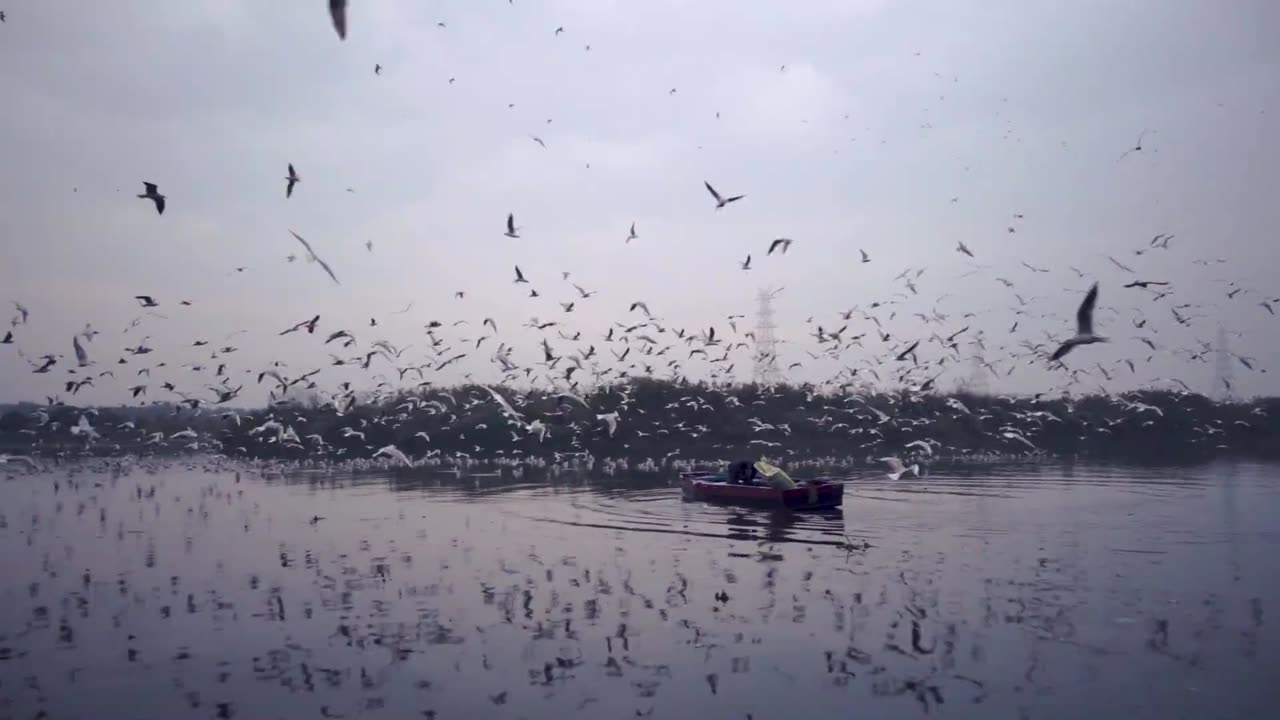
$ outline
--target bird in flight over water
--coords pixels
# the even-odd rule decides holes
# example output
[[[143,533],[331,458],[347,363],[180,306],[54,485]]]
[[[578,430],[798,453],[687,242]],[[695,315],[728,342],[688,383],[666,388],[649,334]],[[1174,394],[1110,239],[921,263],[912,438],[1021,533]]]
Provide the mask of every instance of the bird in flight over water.
[[[1091,287],[1078,309],[1077,316],[1077,331],[1075,336],[1063,342],[1051,356],[1051,361],[1058,361],[1078,345],[1090,344],[1107,341],[1109,339],[1094,334],[1093,327],[1093,315],[1098,293],[1098,286],[1096,281]]]

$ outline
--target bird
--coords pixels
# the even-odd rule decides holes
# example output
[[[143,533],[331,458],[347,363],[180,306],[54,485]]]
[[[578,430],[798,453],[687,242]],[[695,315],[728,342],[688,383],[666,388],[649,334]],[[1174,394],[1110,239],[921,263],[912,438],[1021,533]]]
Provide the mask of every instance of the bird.
[[[751,268],[751,256],[749,253],[746,258],[740,265],[741,269],[748,272]]]
[[[0,344],[13,344],[14,340],[12,331],[7,331],[4,337],[0,342]]]
[[[1165,286],[1170,284],[1169,282],[1155,281],[1141,281],[1135,280],[1123,286],[1125,288],[1133,288],[1135,287],[1145,289],[1149,286]]]
[[[521,270],[518,265],[514,267],[516,276],[514,282],[515,284],[524,283],[528,283]]]
[[[871,262],[869,255],[867,254],[865,250],[860,249],[859,251],[861,256],[861,262],[865,264]]]
[[[140,302],[141,307],[147,308],[158,307],[158,303],[155,302],[152,296],[144,295],[135,296],[135,299]]]
[[[962,242],[964,241],[959,241],[956,250],[961,253],[966,255],[972,258],[974,256],[970,249]]]
[[[0,454],[0,464],[17,463],[24,463],[34,470],[38,470],[39,467],[33,459],[28,456]],[[0,11],[0,22],[4,22],[4,13]]]
[[[766,255],[772,255],[776,248],[781,247],[781,254],[785,254],[791,245],[793,240],[789,238],[777,238],[771,242]]]
[[[608,429],[609,436],[612,437],[616,431],[619,416],[617,412],[610,412],[612,413],[598,414],[596,416],[597,420],[604,422]]]
[[[410,468],[414,468],[414,463],[400,450],[394,444],[390,444],[381,448],[374,453],[373,457],[385,456],[401,462],[406,466]]]
[[[300,181],[292,163],[288,163],[288,174],[285,178],[287,182],[286,191],[286,199],[290,198],[296,183]]]
[[[887,474],[890,479],[895,481],[908,472],[919,477],[919,469],[917,464],[913,464],[908,467],[903,465],[902,461],[896,457],[889,456],[878,459],[887,464],[890,470]]]
[[[347,20],[346,16],[347,6],[347,0],[329,0],[329,11],[333,26],[340,40],[345,40],[347,32]]]
[[[545,149],[547,147],[544,141],[539,137],[534,135],[530,135],[530,138],[535,142]]]
[[[708,181],[704,181],[704,184],[709,193],[712,195],[716,202],[716,210],[722,208],[728,204],[739,200],[745,197],[745,195],[732,196],[728,198],[723,197],[710,185]]]
[[[1062,343],[1055,351],[1051,357],[1051,361],[1058,361],[1077,345],[1105,342],[1109,339],[1093,334],[1093,315],[1098,293],[1098,285],[1095,281],[1086,295],[1077,312],[1077,331],[1075,336]]]
[[[336,284],[340,284],[336,276],[328,264],[317,255],[315,253],[308,242],[294,231],[290,230],[289,232],[304,246],[310,259],[318,263],[326,272]]]
[[[375,64],[375,68],[374,69],[375,75],[380,75],[382,70],[382,66],[379,64]]]
[[[138,198],[145,199],[149,199],[153,201],[157,210],[158,214],[163,214],[165,207],[165,196],[159,193],[156,184],[144,181],[145,193],[137,195]]]
[[[629,242],[634,239],[638,239],[635,226],[634,220],[631,224],[629,232],[625,242]]]
[[[80,341],[79,335],[73,336],[73,347],[79,367],[85,367],[91,364],[86,351],[81,344]]]
[[[1125,152],[1118,158],[1117,162],[1124,159],[1128,155],[1134,152],[1139,152],[1143,150],[1142,141],[1145,136],[1149,131],[1149,130],[1144,129],[1141,133],[1134,147],[1131,148]]]
[[[520,237],[517,232],[517,228],[515,224],[513,213],[509,213],[507,219],[505,236],[516,239]]]

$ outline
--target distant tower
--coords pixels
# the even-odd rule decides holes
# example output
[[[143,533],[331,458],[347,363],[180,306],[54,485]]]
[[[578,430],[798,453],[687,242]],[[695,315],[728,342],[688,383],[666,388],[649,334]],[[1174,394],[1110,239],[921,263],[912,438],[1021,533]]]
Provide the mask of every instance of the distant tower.
[[[1214,385],[1210,392],[1210,396],[1222,402],[1230,402],[1234,396],[1234,367],[1231,361],[1231,355],[1226,332],[1220,324],[1217,334],[1215,357],[1215,366]]]
[[[754,378],[758,384],[769,385],[778,384],[781,380],[781,373],[778,367],[777,356],[777,340],[775,334],[776,329],[772,301],[781,290],[760,289],[757,297],[758,303],[755,333],[755,355]]]

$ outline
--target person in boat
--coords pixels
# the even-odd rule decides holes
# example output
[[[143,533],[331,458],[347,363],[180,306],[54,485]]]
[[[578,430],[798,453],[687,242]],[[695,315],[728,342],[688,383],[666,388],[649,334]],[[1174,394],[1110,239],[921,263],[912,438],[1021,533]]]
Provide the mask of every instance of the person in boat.
[[[755,481],[758,476],[758,472],[752,462],[748,460],[741,460],[730,465],[727,472],[728,482],[733,484],[750,485],[756,484]]]

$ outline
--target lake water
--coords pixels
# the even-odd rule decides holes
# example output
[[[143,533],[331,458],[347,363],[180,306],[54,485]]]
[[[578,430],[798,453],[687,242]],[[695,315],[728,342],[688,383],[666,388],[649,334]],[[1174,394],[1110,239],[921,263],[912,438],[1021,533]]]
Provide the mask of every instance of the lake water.
[[[1158,469],[1034,465],[935,470],[925,479],[851,478],[842,515],[795,516],[682,502],[670,478],[656,475],[538,481],[423,473],[359,477],[299,474],[265,479],[247,470],[178,464],[111,473],[102,466],[0,479],[0,718],[412,718],[844,718],[1259,718],[1280,716],[1280,467],[1244,464]]]

